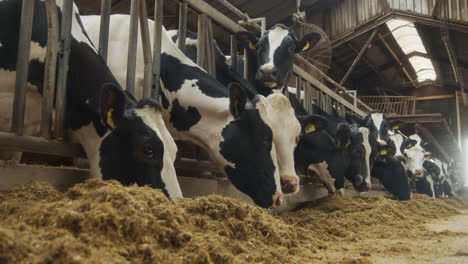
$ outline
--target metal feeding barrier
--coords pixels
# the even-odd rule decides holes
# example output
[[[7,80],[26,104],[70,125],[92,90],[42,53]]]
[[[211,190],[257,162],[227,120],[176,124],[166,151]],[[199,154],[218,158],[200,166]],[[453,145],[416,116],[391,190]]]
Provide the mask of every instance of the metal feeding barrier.
[[[397,115],[401,116],[410,115],[414,115],[416,112],[416,96],[361,96],[360,99],[368,105],[374,109],[378,110],[385,114],[390,115]]]
[[[7,151],[30,152],[70,157],[86,157],[80,145],[61,142],[66,136],[65,124],[66,102],[66,88],[71,38],[73,0],[63,0],[61,22],[59,23],[55,0],[45,0],[48,28],[48,36],[40,127],[40,137],[24,136],[25,108],[29,61],[29,54],[35,1],[22,1],[21,23],[17,64],[17,75],[13,109],[11,132],[0,132],[0,148]],[[155,0],[153,45],[151,48],[146,0],[131,0],[130,16],[126,90],[132,94],[135,89],[135,75],[138,32],[142,40],[144,63],[144,79],[143,96],[158,99],[160,80],[160,64],[163,9],[163,0]],[[366,105],[314,66],[297,55],[293,70],[297,78],[297,96],[304,92],[303,106],[310,112],[314,103],[330,114],[334,111],[341,116],[347,113],[362,116],[372,109]],[[189,7],[198,13],[198,55],[197,62],[210,74],[214,76],[216,71],[215,64],[212,22],[216,23],[231,34],[231,44],[232,68],[236,68],[237,44],[233,33],[246,30],[244,28],[202,0],[182,0],[179,7],[179,35],[178,45],[181,50],[185,50],[185,39],[187,27],[187,11]],[[112,0],[101,0],[101,17],[99,41],[99,52],[103,59],[107,59],[111,5]],[[311,75],[312,70],[333,85],[340,94],[336,93]],[[193,167],[195,163],[188,159],[179,159],[178,164]],[[215,171],[214,166],[204,166],[208,170]],[[299,61],[302,67],[297,66]]]

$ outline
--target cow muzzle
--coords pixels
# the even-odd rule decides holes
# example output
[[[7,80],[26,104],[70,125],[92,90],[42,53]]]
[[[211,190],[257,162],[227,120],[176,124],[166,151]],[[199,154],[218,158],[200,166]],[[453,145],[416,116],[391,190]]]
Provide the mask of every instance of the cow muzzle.
[[[291,176],[283,176],[280,178],[281,188],[283,193],[286,194],[291,194],[297,192],[299,189],[299,180],[297,177]]]
[[[278,76],[278,72],[275,66],[266,65],[268,66],[261,66],[256,75],[256,80],[261,83],[265,86],[270,88],[273,89],[277,87],[278,85],[278,80],[277,82]]]
[[[276,192],[274,196],[273,197],[273,201],[271,207],[272,209],[280,207],[283,201],[283,194],[279,192]]]
[[[422,169],[416,169],[414,173],[414,176],[417,177],[423,177],[424,175],[424,170]]]

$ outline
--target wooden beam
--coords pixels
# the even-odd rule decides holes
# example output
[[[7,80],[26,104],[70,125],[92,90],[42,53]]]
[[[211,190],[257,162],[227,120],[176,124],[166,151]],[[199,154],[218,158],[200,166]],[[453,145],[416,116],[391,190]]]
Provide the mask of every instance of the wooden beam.
[[[18,136],[14,134],[10,133],[0,132],[0,150],[14,151],[47,154],[68,157],[86,157],[86,156],[82,148],[79,144],[69,144],[56,141],[51,141],[36,137],[26,136]]]
[[[361,59],[379,76],[379,78],[384,79],[384,78],[381,74],[379,70],[377,69],[375,65],[374,65],[368,60],[364,57]],[[353,53],[359,54],[359,50],[358,52],[351,43],[348,43],[348,46],[355,52]]]
[[[456,96],[453,94],[447,94],[443,95],[438,95],[430,96],[416,97],[416,101],[432,100],[447,99],[453,98]]]
[[[379,29],[378,28],[374,29],[374,30],[371,35],[365,43],[358,54],[348,70],[342,79],[339,84],[342,85],[344,84],[349,77],[351,73],[354,69],[366,51],[378,32]]]
[[[389,52],[392,56],[398,63],[402,69],[404,73],[408,79],[413,85],[416,89],[417,85],[416,82],[413,80],[410,74],[404,65],[400,60],[396,54],[393,50],[388,43],[380,33],[378,34],[379,38]]]
[[[460,151],[462,151],[461,125],[460,109],[459,102],[459,96],[457,91],[455,91],[455,105],[456,111],[457,129],[457,145]]]

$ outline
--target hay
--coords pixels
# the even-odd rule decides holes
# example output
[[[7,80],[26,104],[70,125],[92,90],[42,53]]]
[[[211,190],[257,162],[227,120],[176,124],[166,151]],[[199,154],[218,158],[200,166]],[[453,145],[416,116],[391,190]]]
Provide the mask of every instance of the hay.
[[[169,201],[160,191],[145,187],[124,187],[114,181],[89,180],[72,188],[67,193],[60,193],[45,183],[34,183],[17,187],[0,195],[0,263],[314,263],[328,261],[320,254],[334,245],[333,241],[357,241],[365,237],[420,236],[435,236],[439,235],[423,228],[421,224],[430,219],[455,214],[467,206],[458,200],[434,200],[420,196],[409,202],[399,202],[380,198],[356,199],[335,196],[323,199],[299,211],[278,215],[233,199],[213,195],[204,197]],[[341,263],[371,263],[367,258],[371,254],[363,249],[360,258],[343,259]],[[405,250],[395,246],[392,250]],[[377,230],[385,226],[385,230]]]

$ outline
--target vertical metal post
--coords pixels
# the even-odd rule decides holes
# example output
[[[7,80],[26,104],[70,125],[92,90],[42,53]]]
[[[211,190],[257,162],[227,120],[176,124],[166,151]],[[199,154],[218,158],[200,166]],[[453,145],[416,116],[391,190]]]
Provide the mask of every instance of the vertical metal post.
[[[197,53],[197,64],[201,67],[205,69],[206,69],[206,63],[205,65],[206,57],[206,35],[206,21],[207,15],[205,14],[200,14],[198,17],[198,32]]]
[[[71,33],[73,14],[73,0],[63,0],[62,11],[62,18],[60,38],[62,49],[62,53],[59,59],[59,65],[57,83],[56,108],[55,109],[56,116],[55,129],[55,136],[59,138],[63,138],[65,134],[65,117],[66,109],[67,87],[67,77],[69,65],[71,42]]]
[[[186,40],[187,20],[187,14],[188,4],[184,1],[183,0],[180,4],[179,11],[179,27],[178,48],[184,53],[185,53],[186,45],[185,46]]]
[[[108,45],[109,27],[110,22],[111,6],[112,1],[110,0],[101,0],[101,10],[99,38],[99,54],[101,55],[105,62],[107,62]]]
[[[21,24],[19,35],[17,60],[16,65],[16,86],[14,98],[13,108],[12,125],[11,130],[18,135],[23,135],[25,110],[27,87],[27,83],[29,68],[30,44],[32,29],[34,9],[34,1],[22,1]]]
[[[231,35],[230,38],[230,47],[231,65],[231,70],[235,72],[237,72],[237,41],[235,35]]]
[[[126,87],[126,91],[133,95],[134,95],[135,82],[136,60],[137,47],[138,35],[138,24],[139,6],[140,0],[131,0],[130,21],[129,30],[128,49],[127,66]]]
[[[45,0],[45,3],[47,15],[48,30],[47,41],[47,52],[45,62],[44,81],[42,97],[41,115],[40,136],[49,140],[51,137],[52,113],[53,109],[53,100],[55,93],[57,56],[59,49],[59,25],[57,9],[55,0]]]
[[[154,28],[153,56],[153,73],[155,77],[154,80],[154,87],[152,97],[158,100],[160,83],[161,47],[162,26],[163,14],[163,0],[155,0],[154,21],[155,21]]]
[[[248,59],[249,59],[248,56],[248,50],[246,49],[244,49],[244,70],[243,75],[246,80],[249,80],[248,71],[248,62],[249,64]]]
[[[207,58],[207,65],[208,73],[215,78],[216,78],[216,69],[215,58],[214,43],[214,39],[212,27],[212,21],[208,16],[206,19],[206,38]]]
[[[457,138],[459,150],[462,151],[462,145],[461,126],[461,118],[460,113],[459,98],[458,91],[455,91],[455,101],[456,109],[457,127]]]
[[[300,95],[301,91],[302,79],[298,76],[296,76],[296,97],[299,102],[301,102],[301,97]]]
[[[146,0],[142,0],[144,1],[140,1],[140,15],[139,13],[140,23],[141,37],[143,50],[144,66],[144,75],[143,94],[143,98],[151,98],[152,78],[153,78],[152,71],[152,59],[150,37],[148,23],[148,18],[146,6]]]

